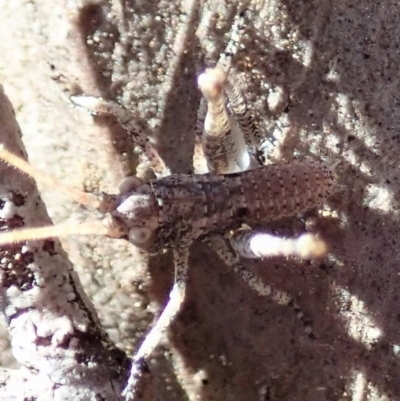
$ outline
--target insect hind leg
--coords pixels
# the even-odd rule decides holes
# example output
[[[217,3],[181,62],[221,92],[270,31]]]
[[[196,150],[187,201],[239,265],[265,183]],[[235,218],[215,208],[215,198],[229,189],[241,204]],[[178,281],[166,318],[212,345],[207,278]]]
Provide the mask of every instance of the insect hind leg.
[[[250,161],[242,133],[237,128],[227,111],[224,89],[228,75],[221,67],[217,67],[208,69],[198,77],[198,84],[203,96],[207,103],[207,112],[204,123],[204,127],[202,137],[202,143],[204,152],[210,171],[221,174],[225,174],[245,170],[249,167]]]
[[[325,242],[316,235],[308,233],[306,233],[296,238],[284,238],[261,231],[247,230],[239,230],[231,236],[230,241],[233,248],[241,257],[251,259],[259,259],[269,257],[281,256],[288,257],[294,256],[304,259],[315,259],[325,256],[328,248]]]
[[[239,255],[229,247],[227,243],[223,238],[217,236],[213,236],[205,241],[210,244],[220,258],[226,265],[234,270],[258,295],[267,297],[277,304],[291,308],[295,314],[298,320],[302,323],[304,330],[308,337],[314,339],[315,337],[312,328],[312,321],[306,315],[301,308],[293,299],[290,295],[283,291],[276,289],[272,285],[264,283],[257,275],[247,269],[239,263]]]

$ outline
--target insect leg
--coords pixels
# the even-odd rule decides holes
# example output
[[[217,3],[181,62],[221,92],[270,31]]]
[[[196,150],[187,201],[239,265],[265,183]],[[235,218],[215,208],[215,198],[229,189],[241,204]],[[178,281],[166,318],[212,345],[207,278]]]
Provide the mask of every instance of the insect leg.
[[[263,283],[256,275],[248,270],[239,263],[238,256],[229,248],[224,239],[216,236],[211,239],[212,246],[222,261],[235,271],[255,292],[261,296],[267,296],[280,305],[288,305],[292,298],[286,293],[282,291],[274,289],[271,285]]]
[[[151,132],[144,126],[137,124],[138,117],[132,112],[115,102],[109,101],[91,96],[80,95],[78,96],[71,96],[72,103],[85,109],[95,115],[107,114],[115,117],[119,123],[127,132],[133,140],[136,145],[140,147],[150,163],[152,168],[156,175],[160,177],[169,175],[170,172],[159,155],[157,151],[151,142]]]
[[[248,106],[246,99],[239,87],[233,81],[229,73],[233,63],[233,59],[240,49],[242,36],[246,28],[246,12],[242,11],[238,15],[235,20],[231,33],[231,37],[225,50],[221,55],[216,66],[222,68],[228,75],[224,90],[229,102],[228,107],[231,114],[234,118],[243,136],[250,153],[253,155],[255,160],[252,160],[254,166],[265,164],[265,158],[261,151],[258,150],[265,137],[259,127],[258,121],[256,120],[252,111]]]
[[[227,74],[222,68],[218,67],[208,69],[198,77],[198,85],[207,103],[208,109],[204,123],[204,127],[202,139],[204,153],[210,171],[222,174],[246,170],[248,168],[250,161],[243,136],[237,126],[227,113],[226,106],[226,100],[224,94],[224,88],[227,78]]]
[[[233,248],[242,258],[258,259],[267,257],[282,256],[297,256],[304,259],[309,259],[323,257],[327,251],[327,244],[317,236],[309,233],[304,234],[296,238],[283,238],[260,231],[246,230],[239,230],[233,234],[230,240]]]
[[[165,331],[170,325],[179,312],[184,301],[187,277],[189,251],[189,247],[177,248],[173,250],[175,269],[175,282],[169,295],[169,299],[164,309],[151,330],[146,336],[143,342],[133,358],[131,370],[127,385],[124,390],[123,394],[126,398],[126,401],[130,401],[135,399],[135,394],[137,390],[139,379],[141,378],[145,362],[159,343]]]
[[[246,99],[240,89],[232,80],[229,75],[224,89],[229,102],[229,109],[240,129],[243,135],[246,145],[251,152],[262,166],[263,162],[261,156],[256,152],[263,139],[263,135],[260,130],[258,122],[255,120],[253,112],[249,108]]]
[[[247,146],[251,149],[253,149],[261,143],[262,135],[252,113],[249,109],[245,97],[239,88],[232,80],[229,73],[232,65],[232,58],[238,53],[241,43],[241,39],[242,35],[245,30],[245,13],[243,10],[236,18],[232,30],[231,37],[225,50],[221,55],[218,61],[217,66],[224,69],[228,73],[224,90],[229,102],[229,109],[234,117],[244,137]]]
[[[287,306],[291,308],[304,327],[306,334],[311,338],[315,337],[311,327],[312,323],[306,316],[299,306],[290,295],[283,291],[274,288],[272,285],[266,284],[255,274],[247,269],[238,262],[239,258],[237,254],[229,247],[223,238],[216,236],[212,236],[208,241],[221,259],[226,265],[234,270],[258,295],[267,297],[276,303],[283,306]]]

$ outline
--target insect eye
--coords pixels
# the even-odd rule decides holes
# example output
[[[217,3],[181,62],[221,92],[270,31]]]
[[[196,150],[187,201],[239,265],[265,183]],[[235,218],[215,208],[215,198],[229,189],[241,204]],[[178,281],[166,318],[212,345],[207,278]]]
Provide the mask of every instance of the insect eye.
[[[130,229],[129,234],[129,241],[135,245],[140,247],[141,246],[146,245],[147,243],[151,238],[153,233],[151,229],[147,227],[134,227]]]

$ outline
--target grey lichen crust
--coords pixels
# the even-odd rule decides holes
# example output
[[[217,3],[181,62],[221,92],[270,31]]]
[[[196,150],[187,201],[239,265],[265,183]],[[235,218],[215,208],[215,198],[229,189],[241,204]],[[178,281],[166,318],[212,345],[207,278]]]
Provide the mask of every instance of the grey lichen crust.
[[[34,399],[39,401],[58,400],[85,401],[99,398],[110,400],[119,399],[120,383],[125,357],[109,340],[105,332],[100,328],[96,313],[81,289],[80,283],[57,239],[52,239],[12,245],[2,246],[0,252],[0,282],[2,306],[10,333],[13,354],[22,367],[18,370],[2,370],[0,377],[0,398],[6,400]],[[6,231],[24,227],[46,225],[50,222],[33,180],[5,163],[0,163],[0,230]],[[12,108],[1,87],[0,94],[0,138],[5,147],[22,156],[26,155],[21,141],[19,128],[15,120]]]

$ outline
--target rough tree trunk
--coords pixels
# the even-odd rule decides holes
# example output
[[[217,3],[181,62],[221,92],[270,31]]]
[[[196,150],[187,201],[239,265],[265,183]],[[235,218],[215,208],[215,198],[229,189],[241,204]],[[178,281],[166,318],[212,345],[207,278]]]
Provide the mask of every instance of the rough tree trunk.
[[[82,290],[80,282],[58,240],[49,239],[1,247],[0,253],[0,297],[11,339],[11,344],[14,356],[21,365],[20,369],[2,369],[0,373],[0,399],[5,400],[35,399],[39,401],[60,400],[80,401],[98,399],[119,400],[124,372],[127,360],[123,352],[117,349],[100,326],[96,312]],[[0,231],[8,231],[23,227],[45,226],[51,223],[33,180],[5,163],[0,163]],[[13,153],[26,158],[26,152],[21,140],[21,133],[12,107],[1,86],[0,97],[0,142]]]

